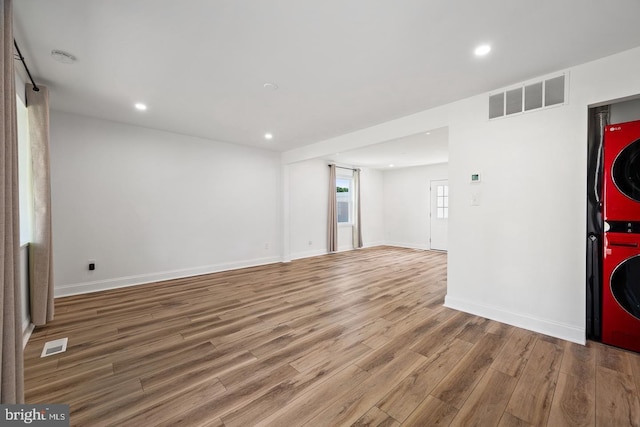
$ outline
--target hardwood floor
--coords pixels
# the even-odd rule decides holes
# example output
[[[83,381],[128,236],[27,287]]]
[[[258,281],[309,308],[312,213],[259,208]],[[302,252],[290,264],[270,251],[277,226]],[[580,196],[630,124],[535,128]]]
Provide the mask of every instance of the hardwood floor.
[[[640,355],[596,343],[581,346],[442,307],[446,286],[446,254],[388,247],[377,247],[246,269],[59,299],[56,303],[56,321],[35,331],[25,351],[25,386],[27,403],[70,403],[72,425],[85,426],[440,426],[640,426]],[[44,342],[68,336],[68,350],[63,354],[39,358]]]

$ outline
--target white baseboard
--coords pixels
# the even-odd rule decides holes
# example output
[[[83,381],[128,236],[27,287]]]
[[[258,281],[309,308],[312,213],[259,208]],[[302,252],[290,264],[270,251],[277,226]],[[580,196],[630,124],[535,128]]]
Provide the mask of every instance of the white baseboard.
[[[368,248],[382,246],[387,246],[387,243],[383,241],[380,241],[376,242],[367,242],[363,244],[364,249],[365,248]]]
[[[288,261],[299,259],[307,258],[329,254],[326,250],[312,250],[308,251],[299,252],[291,254],[291,255]],[[369,248],[379,246],[387,246],[386,242],[374,242],[372,243],[368,243],[362,247],[365,248]],[[343,252],[347,251],[354,250],[354,248],[350,246],[346,246],[342,247],[339,247],[337,252]]]
[[[299,259],[308,258],[316,256],[325,255],[328,253],[326,250],[322,250],[314,249],[316,250],[304,251],[291,254],[291,258],[289,259],[294,260]]]
[[[120,288],[167,280],[213,273],[281,262],[287,262],[292,260],[313,257],[327,254],[327,251],[322,249],[316,249],[308,251],[300,252],[291,254],[290,259],[284,260],[279,257],[272,257],[239,262],[218,264],[193,268],[130,276],[64,285],[56,286],[55,293],[55,297],[63,297]],[[365,247],[387,245],[383,242],[377,242],[374,244],[369,244]],[[351,247],[338,248],[340,252],[344,251],[353,250]]]
[[[370,248],[382,246],[388,246],[412,249],[427,250],[431,250],[429,247],[420,245],[405,244],[399,243],[391,243],[383,241],[378,241],[364,244],[362,248]],[[325,255],[328,253],[326,250],[314,250],[312,251],[298,252],[291,255],[289,261],[293,260]],[[350,251],[355,249],[351,246],[343,246],[338,248],[337,252],[345,252]]]
[[[521,328],[584,345],[586,342],[586,333],[585,329],[570,325],[508,311],[498,307],[479,304],[447,295],[443,306],[487,318]]]
[[[406,248],[413,249],[430,250],[430,246],[427,244],[404,243],[400,242],[387,242],[383,245],[389,246]]]
[[[281,257],[268,257],[253,260],[218,264],[193,268],[138,275],[66,285],[57,286],[55,290],[55,297],[61,297],[88,293],[131,286],[161,281],[213,273],[263,265],[277,263],[282,261]]]
[[[23,351],[26,346],[31,335],[35,328],[35,326],[33,323],[29,323],[23,330]]]

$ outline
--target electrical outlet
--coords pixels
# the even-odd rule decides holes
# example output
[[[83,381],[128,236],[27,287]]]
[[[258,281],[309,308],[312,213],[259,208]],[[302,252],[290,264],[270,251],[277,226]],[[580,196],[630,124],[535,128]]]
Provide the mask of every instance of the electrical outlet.
[[[96,268],[96,261],[94,260],[89,260],[88,263],[88,270],[90,271],[94,271]]]
[[[308,242],[309,247],[310,246],[314,244],[313,243],[310,239]]]
[[[265,243],[264,248],[266,250],[270,249],[269,248],[269,243]]]

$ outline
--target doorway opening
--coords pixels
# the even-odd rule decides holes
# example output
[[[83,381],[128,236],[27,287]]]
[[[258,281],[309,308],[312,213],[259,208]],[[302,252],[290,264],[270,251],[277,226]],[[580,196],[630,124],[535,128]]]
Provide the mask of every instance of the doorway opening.
[[[614,124],[640,120],[640,94],[628,98],[600,103],[589,108],[587,191],[586,268],[586,334],[588,339],[601,341],[602,329],[602,287],[604,282],[603,277],[603,247],[604,225],[602,213],[603,165],[603,149],[604,127],[610,124]]]

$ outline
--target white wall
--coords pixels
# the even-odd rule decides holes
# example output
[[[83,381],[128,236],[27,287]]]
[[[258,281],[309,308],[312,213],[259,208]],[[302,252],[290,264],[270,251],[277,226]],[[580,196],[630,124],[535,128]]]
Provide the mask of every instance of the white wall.
[[[16,94],[26,105],[26,100],[25,87],[26,85],[25,80],[20,74],[16,68],[14,75],[15,88],[16,90]]]
[[[442,179],[448,179],[448,164],[438,164],[391,170],[387,170],[383,172],[384,192],[384,211],[385,243],[390,245],[421,249],[430,249],[430,220],[429,216],[430,210],[430,198],[429,185],[431,180]]]
[[[385,236],[384,201],[384,185],[383,172],[379,170],[362,168],[360,174],[361,212],[363,247],[369,247],[384,244]]]
[[[577,342],[585,341],[585,271],[587,140],[588,106],[640,94],[640,47],[622,53],[569,69],[569,104],[488,122],[488,94],[484,94],[284,153],[284,162],[298,161],[386,141],[443,126],[449,126],[449,167],[450,201],[447,305],[501,321]],[[469,184],[471,173],[482,173],[482,184]],[[481,205],[471,207],[471,195],[476,192]]]
[[[281,257],[281,190],[279,153],[217,142],[54,111],[51,115],[51,159],[55,286],[57,296],[90,291],[279,261]],[[97,270],[88,272],[88,260],[96,260]]]
[[[610,109],[610,123],[621,123],[631,121],[640,120],[640,99],[633,99],[635,100],[630,100],[613,104]]]
[[[327,222],[328,184],[329,170],[327,160],[315,159],[291,164],[287,166],[289,171],[289,217],[290,259],[295,259],[319,255],[327,253]],[[382,198],[383,191],[382,174],[379,170],[361,169],[361,180],[362,228],[364,246],[372,246],[380,244],[384,237]],[[338,247],[340,251],[353,249],[352,236],[352,227],[348,225],[338,225]],[[337,173],[346,173],[339,169]]]
[[[581,108],[584,118],[580,120],[573,104],[489,122],[486,118],[486,97],[482,96],[458,104],[456,122],[450,127],[450,213],[448,290],[446,305],[548,334],[580,342],[584,340],[585,308],[585,251],[587,106]],[[471,173],[481,173],[482,181],[478,184],[470,183]],[[471,206],[471,197],[474,192],[479,196],[479,206]]]
[[[290,255],[291,259],[303,258],[327,253],[327,221],[328,185],[329,169],[325,160],[318,159],[293,164],[289,166],[289,203]]]

